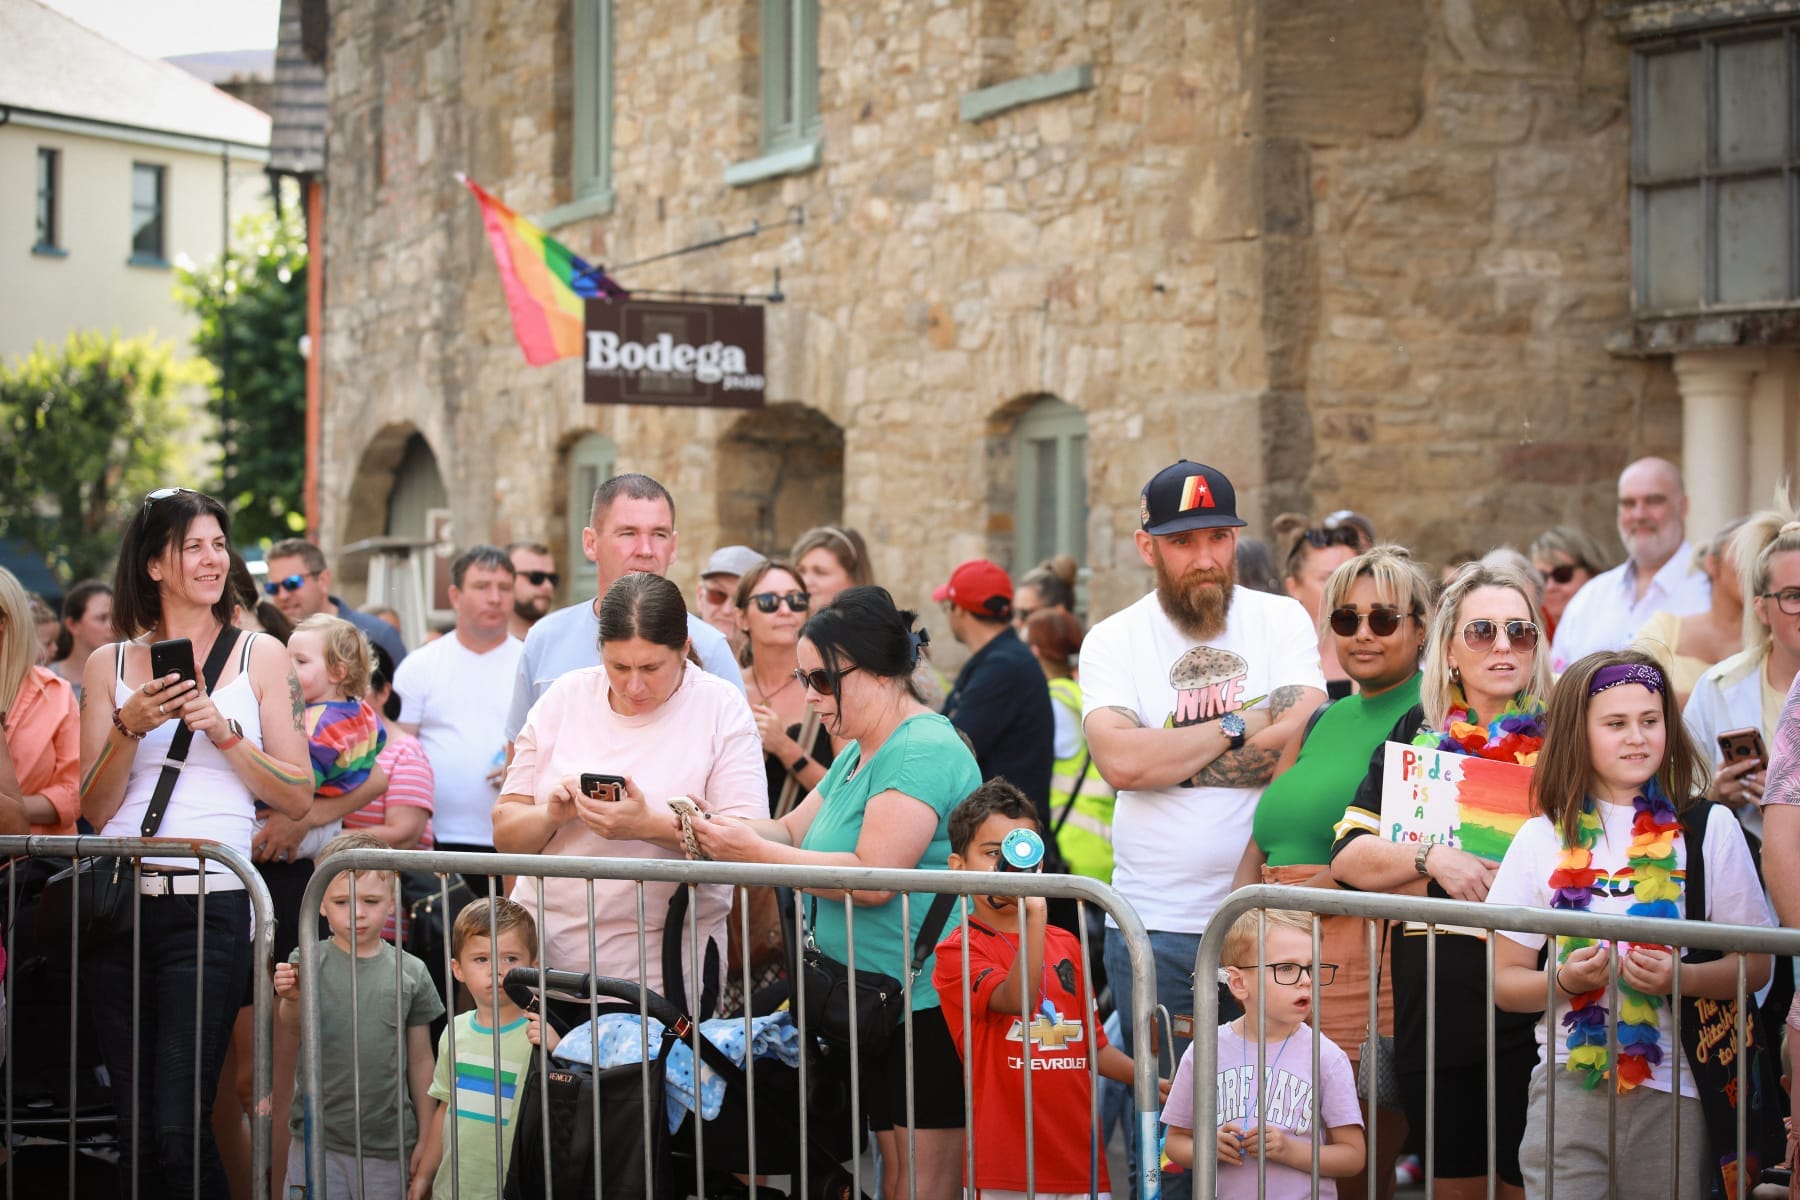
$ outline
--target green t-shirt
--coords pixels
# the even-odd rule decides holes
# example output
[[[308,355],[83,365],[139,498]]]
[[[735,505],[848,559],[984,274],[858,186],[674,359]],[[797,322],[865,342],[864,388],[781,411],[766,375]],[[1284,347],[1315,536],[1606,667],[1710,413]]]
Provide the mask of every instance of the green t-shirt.
[[[387,1159],[400,1159],[418,1140],[416,1113],[407,1085],[405,1029],[429,1025],[445,1012],[425,965],[410,954],[400,954],[401,978],[396,979],[395,947],[384,942],[376,955],[355,960],[356,1008],[352,1022],[351,955],[327,939],[319,946],[324,1139],[327,1150],[353,1155],[357,1150],[358,1087],[360,1091],[361,1147],[365,1155]],[[291,1110],[290,1130],[295,1137],[302,1137],[305,1109],[297,1094]],[[289,961],[298,965],[301,948],[295,948]],[[349,1052],[353,1028],[356,1038],[354,1058]],[[397,1027],[397,1016],[403,1016],[404,1029]],[[396,1004],[397,982],[401,998]]]
[[[893,789],[922,802],[937,812],[937,828],[917,867],[945,871],[950,850],[947,825],[948,814],[983,782],[974,757],[947,718],[929,712],[904,720],[859,771],[860,749],[853,743],[837,756],[818,789],[825,800],[803,839],[802,848],[825,852],[855,851],[869,798]],[[909,902],[909,929],[901,930],[901,901],[897,895],[882,905],[855,907],[855,969],[877,971],[904,980],[917,932],[936,894],[913,893]],[[815,938],[820,950],[841,962],[848,962],[843,901],[811,901]],[[912,1008],[917,1012],[940,1004],[932,980],[933,959],[928,956],[914,985]]]
[[[1419,703],[1420,677],[1416,672],[1410,680],[1370,700],[1356,694],[1334,702],[1323,714],[1305,742],[1295,763],[1266,787],[1256,809],[1252,836],[1271,866],[1328,864],[1337,826],[1368,772],[1372,753],[1407,711]]]
[[[448,1200],[454,1194],[464,1196],[498,1195],[510,1159],[518,1099],[534,1050],[527,1033],[529,1021],[523,1016],[499,1029],[500,1065],[495,1066],[493,1030],[479,1024],[477,1012],[469,1011],[454,1018],[455,1064],[451,1061],[450,1028],[440,1036],[435,1074],[429,1092],[433,1098],[451,1106],[445,1115],[443,1155],[432,1185],[436,1200]],[[496,1097],[500,1111],[502,1157],[496,1172],[495,1145]]]

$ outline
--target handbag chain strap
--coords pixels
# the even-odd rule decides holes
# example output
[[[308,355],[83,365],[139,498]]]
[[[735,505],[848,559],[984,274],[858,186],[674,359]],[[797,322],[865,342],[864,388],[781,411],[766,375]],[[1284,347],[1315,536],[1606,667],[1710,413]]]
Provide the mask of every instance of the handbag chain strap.
[[[164,817],[193,739],[193,730],[183,722],[174,733],[141,826],[141,837],[154,837]],[[220,675],[240,632],[235,626],[226,624],[216,638],[203,670],[203,677],[208,696],[214,692]]]

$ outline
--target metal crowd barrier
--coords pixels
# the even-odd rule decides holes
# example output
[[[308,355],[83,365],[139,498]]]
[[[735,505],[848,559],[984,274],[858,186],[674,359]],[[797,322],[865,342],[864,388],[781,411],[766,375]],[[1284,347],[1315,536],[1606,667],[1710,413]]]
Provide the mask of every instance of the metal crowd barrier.
[[[1426,1197],[1434,1193],[1436,939],[1454,927],[1491,931],[1485,939],[1485,995],[1494,997],[1496,965],[1493,930],[1565,935],[1741,953],[1786,956],[1800,955],[1800,930],[1497,905],[1421,897],[1292,886],[1258,885],[1235,890],[1216,912],[1199,944],[1195,962],[1194,1029],[1201,1032],[1219,1027],[1218,972],[1225,935],[1237,918],[1250,911],[1280,909],[1312,913],[1314,962],[1319,960],[1321,937],[1318,917],[1342,915],[1369,918],[1367,949],[1371,962],[1378,961],[1377,932],[1382,922],[1400,921],[1426,925],[1427,1048],[1424,1139]],[[1193,1042],[1194,1196],[1214,1195],[1220,1170],[1210,1136],[1218,1127],[1218,1038],[1198,1035]],[[1555,1195],[1554,1115],[1555,1087],[1545,1087],[1545,1200]],[[1618,957],[1612,956],[1608,989],[1608,1058],[1618,1061]],[[1495,1096],[1496,1033],[1494,1005],[1486,1005],[1485,1064],[1488,1096]],[[1617,1088],[1608,1087],[1608,1193],[1617,1196],[1617,1158],[1610,1143],[1616,1128]],[[1546,1050],[1552,1054],[1564,1037],[1555,1022],[1557,994],[1553,973],[1545,997]],[[1486,1106],[1487,1196],[1495,1200],[1495,1106]],[[1678,1105],[1685,1056],[1679,1042],[1665,1049],[1665,1061],[1672,1062],[1671,1121]],[[1738,961],[1736,1039],[1743,1044],[1748,1014],[1745,964]],[[1377,1140],[1372,1122],[1365,1129],[1369,1200],[1376,1198]],[[1671,1196],[1684,1168],[1698,1174],[1698,1164],[1682,1164],[1677,1136],[1669,1139],[1669,1184]],[[1748,1103],[1738,1104],[1736,1162],[1746,1162]],[[1680,955],[1674,956],[1671,1007],[1679,1013],[1682,995]],[[1750,1055],[1738,1054],[1737,1094],[1747,1095]],[[1757,1184],[1747,1171],[1736,1171],[1736,1200],[1743,1200]],[[1371,971],[1368,1000],[1371,1029],[1378,1002],[1379,971]],[[1315,1015],[1312,1040],[1313,1079],[1319,1079],[1320,1040]],[[1258,1196],[1266,1194],[1266,1160],[1257,1155]],[[1312,1126],[1319,1140],[1319,1088],[1312,1091]],[[1256,1080],[1266,1080],[1265,1048],[1258,1048]],[[1319,1013],[1320,983],[1314,974],[1311,1012]],[[1319,1192],[1318,1156],[1312,1160],[1312,1194]],[[1372,1058],[1379,1058],[1379,1039],[1371,1039]],[[1379,1064],[1373,1061],[1365,1069],[1376,1079]],[[1265,962],[1259,937],[1258,967]]]
[[[43,1181],[15,1178],[21,1150],[63,1144],[67,1195],[91,1194],[91,1187],[78,1191],[79,1166],[102,1170],[105,1158],[118,1158],[121,1135],[107,1077],[89,1028],[84,1035],[87,995],[82,988],[79,892],[72,888],[67,945],[44,945],[18,920],[23,912],[35,914],[42,876],[28,892],[19,885],[20,865],[30,861],[96,859],[132,859],[134,881],[143,880],[141,859],[189,859],[220,864],[241,881],[252,906],[252,963],[266,963],[273,946],[272,904],[266,885],[250,861],[228,846],[198,839],[34,835],[0,837],[0,855],[12,860],[6,873],[4,1114],[5,1194],[43,1196]],[[267,970],[254,970],[253,1011],[252,1197],[269,1199],[272,990]],[[67,967],[69,978],[67,997],[57,997],[56,1034],[66,1034],[67,1069],[59,1096],[49,1080],[29,1081],[17,1079],[20,1025],[39,1026],[46,1040],[32,1049],[55,1044],[42,1010],[51,997],[19,994],[20,983]],[[194,1079],[194,1194],[200,1194],[201,1079]],[[141,959],[141,887],[133,887],[132,963]],[[133,980],[131,1036],[132,1054],[138,1055],[140,1000],[137,978]],[[197,890],[195,939],[204,948],[206,891]],[[144,1115],[131,1105],[131,1144],[135,1150],[143,1145]],[[136,1195],[136,1155],[129,1161],[116,1161],[119,1171],[132,1171],[134,1182],[128,1194]],[[196,977],[195,1027],[199,1037],[201,975]],[[30,1084],[31,1095],[20,1096],[21,1083]],[[84,1050],[96,1056],[83,1067]],[[221,1085],[235,1095],[230,1079]]]
[[[1093,961],[1085,921],[1087,905],[1110,914],[1125,938],[1132,968],[1134,1009],[1129,1015],[1137,1046],[1150,1048],[1155,993],[1153,956],[1142,921],[1117,893],[1093,880],[1066,875],[780,866],[686,861],[352,849],[320,862],[302,900],[302,912],[315,912],[332,880],[342,872],[397,871],[435,873],[444,910],[448,908],[451,875],[627,881],[635,885],[638,975],[642,980],[659,949],[646,938],[646,883],[667,883],[690,888],[685,921],[691,943],[698,943],[697,886],[795,888],[793,909],[782,917],[786,937],[794,939],[803,901],[799,889],[895,893],[908,929],[918,892],[1074,899],[1083,918],[1079,938],[1084,966]],[[354,1029],[366,1015],[322,1012],[318,972],[302,970],[300,1079],[305,1130],[322,1130],[324,1101],[322,1028]],[[1155,1055],[1145,1052],[1135,1060],[1132,1095],[1137,1119],[1127,1135],[1138,1138],[1136,1196],[1154,1200],[1158,1192],[1157,1118],[1159,1113]],[[809,1054],[799,1056],[797,1125],[800,1145],[796,1168],[789,1175],[795,1197],[819,1195],[819,1183],[807,1153]],[[768,1180],[774,1173],[757,1163],[759,1113],[766,1125],[782,1116],[757,1103],[757,1058],[746,1055],[748,1163],[730,1169],[741,1178]],[[1086,1054],[1091,1094],[1090,1170],[1105,1153],[1100,1131],[1097,1051]],[[618,1194],[606,1186],[604,1142],[601,1114],[598,1101],[591,1106],[592,1168],[600,1196]],[[644,1192],[648,1198],[658,1164],[652,1161],[651,1105],[642,1103],[642,1125],[624,1139],[642,1145]],[[494,1180],[463,1180],[457,1163],[451,1162],[452,1188],[464,1196],[498,1196],[504,1181],[498,1168]],[[539,989],[552,991],[570,976],[546,969],[542,960],[544,905],[541,892],[535,912],[540,941],[539,964],[532,971]],[[977,1149],[973,1135],[972,1072],[963,1064],[964,1101],[970,1135],[964,1137],[964,1167],[973,1178]],[[326,1177],[325,1139],[308,1133],[305,1146],[306,1170],[311,1181]],[[697,1186],[704,1192],[706,1148],[705,1120],[695,1119],[691,1149]],[[852,1153],[843,1167],[850,1199],[877,1189],[864,1186],[862,1153]],[[638,1073],[646,1096],[650,1094],[652,1048],[646,1024],[640,1025]],[[849,1053],[851,1126],[857,1126],[861,1061],[853,1038]],[[560,1148],[551,1142],[548,1089],[539,1092],[544,1133],[540,1147],[546,1169]],[[669,1016],[670,1025],[691,1048],[697,1065],[702,1053],[699,1027]],[[1021,1073],[1026,1111],[1031,1114],[1032,1036],[1025,1034],[1019,1043],[1028,1068]],[[698,946],[690,944],[684,971],[688,996],[697,995],[700,970]],[[746,1047],[751,1039],[749,954],[741,966]],[[914,1035],[911,1005],[912,980],[907,979],[905,1020],[895,1036],[904,1038],[909,1060]],[[855,956],[855,907],[846,894],[844,904],[850,955]],[[644,1019],[656,1016],[657,1006],[639,989],[631,1006]],[[316,936],[309,924],[301,933],[302,963],[311,963]],[[964,1045],[969,1044],[967,937],[964,941]],[[1028,1192],[1033,1184],[1032,1120],[1025,1121]],[[801,1046],[808,1044],[807,1017],[803,1006],[793,1005]],[[747,903],[735,915],[744,946],[751,942]],[[909,1061],[905,1090],[909,1127],[916,1114]],[[966,920],[959,904],[946,921],[939,941]],[[572,1069],[599,1084],[602,1068],[593,1065]],[[447,921],[444,936],[444,978],[449,979],[450,939]],[[540,1045],[532,1068],[543,1073],[551,1063]],[[1093,1012],[1093,981],[1088,977],[1082,1002]],[[354,1071],[352,1085],[359,1107],[365,1084]],[[587,924],[595,923],[592,888],[587,889]],[[392,1077],[367,1084],[387,1092],[396,1087]],[[590,1020],[600,999],[590,992],[585,998]],[[596,974],[593,942],[589,940],[589,978]],[[1097,1021],[1084,1014],[1088,1037],[1095,1037]],[[393,1095],[396,1107],[404,1102],[404,1083]],[[1114,1190],[1127,1195],[1132,1191],[1118,1180]],[[454,1057],[454,1020],[448,1052]],[[515,1142],[514,1159],[527,1150]],[[908,1143],[901,1152],[912,1154],[917,1143]],[[501,1135],[496,1122],[496,1161]]]

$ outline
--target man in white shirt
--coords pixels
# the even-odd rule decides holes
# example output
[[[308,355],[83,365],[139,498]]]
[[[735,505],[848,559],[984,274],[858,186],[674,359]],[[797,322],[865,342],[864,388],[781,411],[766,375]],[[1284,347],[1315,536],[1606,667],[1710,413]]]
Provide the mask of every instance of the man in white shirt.
[[[589,526],[583,529],[583,552],[596,565],[598,592],[593,602],[564,607],[535,624],[527,637],[511,691],[513,701],[504,726],[507,741],[515,739],[532,706],[554,680],[570,670],[600,665],[598,604],[614,581],[635,571],[666,575],[676,555],[675,507],[672,497],[659,482],[644,474],[623,474],[610,478],[595,491]],[[690,610],[687,621],[691,646],[704,670],[728,680],[742,694],[742,673],[723,634]]]
[[[492,853],[492,815],[505,758],[504,710],[495,701],[512,687],[523,644],[509,633],[516,571],[506,553],[496,546],[478,545],[464,551],[452,564],[450,598],[456,617],[455,630],[410,654],[395,670],[394,685],[402,706],[398,727],[419,737],[434,772],[433,823],[436,850]],[[477,894],[486,895],[486,877],[464,876]]]
[[[1256,803],[1283,749],[1326,696],[1313,625],[1298,601],[1236,586],[1237,517],[1234,488],[1220,471],[1184,459],[1156,475],[1143,489],[1136,542],[1141,558],[1155,571],[1156,591],[1097,624],[1083,642],[1080,658],[1085,730],[1094,766],[1118,791],[1114,820],[1115,887],[1144,919],[1155,955],[1158,999],[1173,1014],[1191,1014],[1193,965],[1201,933],[1228,892],[1249,837]],[[1130,1012],[1132,984],[1127,948],[1116,929],[1107,929],[1105,966],[1120,1012]],[[1165,1177],[1164,1196],[1187,1200],[1187,1175]],[[1189,1041],[1183,1028],[1168,1043],[1177,1062]],[[1124,1050],[1133,1053],[1127,1029]]]
[[[1551,651],[1551,670],[1558,674],[1587,653],[1625,648],[1654,613],[1664,611],[1684,616],[1707,608],[1711,602],[1709,579],[1693,563],[1693,550],[1684,537],[1688,503],[1679,469],[1667,460],[1652,457],[1638,460],[1625,467],[1618,480],[1618,531],[1628,556],[1624,563],[1591,579],[1571,598],[1557,627]]]

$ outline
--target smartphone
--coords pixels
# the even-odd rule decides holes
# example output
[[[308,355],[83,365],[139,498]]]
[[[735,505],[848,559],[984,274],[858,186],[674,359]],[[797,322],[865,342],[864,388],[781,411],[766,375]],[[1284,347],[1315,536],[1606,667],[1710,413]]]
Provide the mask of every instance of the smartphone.
[[[624,778],[616,775],[592,773],[583,773],[580,777],[580,785],[583,792],[593,798],[609,801],[618,801],[625,790],[626,782]]]
[[[1725,766],[1733,765],[1748,760],[1754,760],[1759,764],[1754,770],[1761,772],[1766,770],[1768,763],[1767,751],[1760,731],[1752,727],[1720,733],[1717,739]]]
[[[150,648],[152,678],[160,680],[172,673],[178,674],[182,680],[194,681],[196,677],[192,644],[188,637],[155,642]]]

